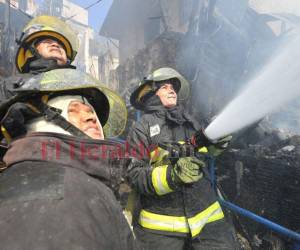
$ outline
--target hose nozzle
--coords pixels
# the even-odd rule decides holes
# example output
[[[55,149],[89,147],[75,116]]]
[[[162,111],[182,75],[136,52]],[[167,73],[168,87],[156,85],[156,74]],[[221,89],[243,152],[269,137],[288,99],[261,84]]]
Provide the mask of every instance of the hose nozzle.
[[[207,137],[205,133],[203,128],[199,130],[190,138],[189,142],[195,147],[199,148],[203,147],[207,147],[215,143]]]

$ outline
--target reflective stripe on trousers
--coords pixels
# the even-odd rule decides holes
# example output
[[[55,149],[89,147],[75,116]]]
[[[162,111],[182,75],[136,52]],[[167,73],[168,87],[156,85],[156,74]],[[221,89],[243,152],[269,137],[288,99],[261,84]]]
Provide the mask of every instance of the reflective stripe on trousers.
[[[192,237],[193,237],[200,233],[203,228],[205,224],[219,220],[225,217],[218,201],[213,204],[203,211],[190,218],[187,218],[183,216],[178,217],[176,216],[172,216],[156,214],[145,210],[141,210],[139,219],[139,223],[142,227],[154,230],[173,232],[184,233],[191,233]]]

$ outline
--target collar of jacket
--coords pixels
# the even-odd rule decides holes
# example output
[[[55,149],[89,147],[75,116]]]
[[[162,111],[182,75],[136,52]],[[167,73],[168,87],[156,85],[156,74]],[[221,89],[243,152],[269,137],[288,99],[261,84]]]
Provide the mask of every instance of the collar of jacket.
[[[145,103],[145,113],[154,113],[159,117],[165,117],[166,120],[173,123],[180,125],[187,121],[190,121],[190,116],[184,112],[183,106],[179,105],[174,106],[176,107],[169,108],[165,108],[162,104],[158,96],[154,95],[147,99]]]
[[[58,65],[55,59],[46,59],[41,57],[29,63],[28,68],[28,72],[32,74],[37,74],[49,71],[55,69],[65,68],[69,68],[76,69],[76,67],[72,65],[68,64],[64,65]]]
[[[122,160],[126,160],[124,147],[120,143],[109,140],[101,140],[85,139],[67,135],[52,133],[40,132],[36,132],[27,135],[12,142],[9,147],[3,159],[7,167],[9,167],[19,162],[30,161],[44,161],[65,167],[75,168],[89,174],[100,178],[109,181],[113,178],[111,173],[115,173],[118,170],[122,170],[123,165]]]

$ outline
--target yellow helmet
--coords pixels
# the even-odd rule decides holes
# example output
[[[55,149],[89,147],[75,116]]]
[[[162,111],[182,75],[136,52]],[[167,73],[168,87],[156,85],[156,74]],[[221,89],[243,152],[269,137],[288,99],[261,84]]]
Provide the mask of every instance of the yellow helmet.
[[[143,80],[130,96],[130,101],[131,105],[137,109],[144,110],[144,103],[143,99],[148,93],[156,91],[159,83],[170,79],[176,92],[178,97],[178,101],[185,101],[189,96],[190,90],[188,81],[183,77],[180,73],[173,69],[168,67],[163,67],[165,68],[160,68],[156,70],[152,73],[143,79]]]
[[[114,91],[105,86],[88,74],[74,69],[55,69],[34,76],[24,80],[21,86],[15,86],[10,90],[13,95],[10,99],[5,100],[0,106],[0,122],[2,120],[9,110],[12,105],[19,102],[26,103],[33,101],[37,105],[42,102],[47,104],[48,97],[49,98],[61,95],[80,95],[85,97],[95,110],[104,130],[105,137],[115,137],[121,134],[126,126],[127,118],[127,110],[123,99]]]
[[[35,40],[42,37],[49,37],[59,41],[63,45],[65,49],[68,60],[71,62],[74,60],[78,50],[79,44],[78,38],[75,32],[70,26],[60,19],[56,17],[52,16],[38,16],[30,21],[24,28],[20,38],[17,42],[20,45],[16,54],[16,61],[15,59],[16,66],[19,72],[24,73],[24,67],[30,58],[34,58],[34,54],[30,47]]]

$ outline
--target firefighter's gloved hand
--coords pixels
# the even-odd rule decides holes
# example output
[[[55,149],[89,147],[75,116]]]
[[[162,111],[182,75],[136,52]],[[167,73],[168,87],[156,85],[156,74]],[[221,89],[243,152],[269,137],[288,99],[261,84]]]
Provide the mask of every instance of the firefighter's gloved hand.
[[[230,135],[228,136],[224,136],[226,137],[221,138],[212,144],[208,146],[208,153],[212,155],[213,156],[218,156],[228,147],[230,142],[232,138],[232,136]]]
[[[205,165],[205,162],[200,160],[195,157],[181,157],[174,166],[171,173],[172,180],[176,183],[183,183],[185,184],[192,183],[196,182],[201,179],[203,175],[202,171],[202,167],[206,166]]]

